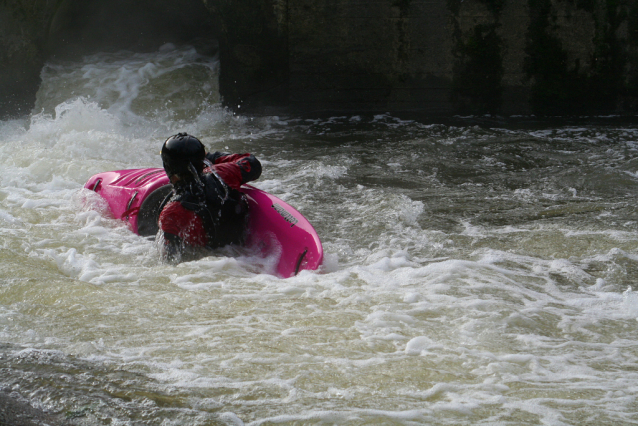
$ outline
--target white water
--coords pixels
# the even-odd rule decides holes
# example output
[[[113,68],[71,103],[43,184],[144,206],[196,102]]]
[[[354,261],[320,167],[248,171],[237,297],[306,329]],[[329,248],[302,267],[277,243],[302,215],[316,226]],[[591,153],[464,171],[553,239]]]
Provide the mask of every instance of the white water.
[[[319,424],[635,424],[638,420],[638,291],[638,218],[635,207],[638,178],[638,131],[631,125],[553,125],[484,129],[468,124],[424,124],[383,115],[310,120],[278,117],[249,118],[235,115],[218,106],[216,60],[201,57],[192,49],[167,46],[155,54],[100,54],[79,63],[49,64],[43,71],[43,84],[34,113],[26,119],[0,123],[0,378],[0,388],[47,410],[64,414],[72,424]],[[256,258],[219,254],[174,267],[160,263],[152,241],[133,235],[123,224],[111,218],[99,196],[80,188],[94,172],[161,165],[158,150],[164,138],[181,130],[200,136],[209,149],[255,153],[265,168],[258,185],[297,207],[317,228],[327,253],[324,269],[284,280],[273,278]]]

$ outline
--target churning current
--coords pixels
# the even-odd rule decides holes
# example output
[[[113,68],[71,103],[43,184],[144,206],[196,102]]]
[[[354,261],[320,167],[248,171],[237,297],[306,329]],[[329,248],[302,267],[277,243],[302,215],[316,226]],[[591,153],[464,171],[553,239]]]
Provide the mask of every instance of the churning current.
[[[194,48],[167,45],[154,54],[120,52],[91,55],[80,61],[46,64],[35,110],[27,118],[0,122],[0,390],[78,425],[259,425],[264,424],[413,425],[544,424],[548,425],[631,424],[638,422],[638,127],[605,117],[574,122],[476,125],[469,118],[441,124],[382,115],[321,118],[252,117],[230,112],[219,106],[217,59],[200,56]],[[199,136],[209,150],[255,153],[265,168],[256,185],[295,206],[316,228],[326,251],[323,269],[281,280],[270,274],[268,262],[238,251],[218,251],[202,259],[174,266],[161,264],[153,241],[137,236],[110,216],[106,204],[95,194],[81,188],[94,173],[127,168],[162,167],[158,149],[165,138],[182,130]]]

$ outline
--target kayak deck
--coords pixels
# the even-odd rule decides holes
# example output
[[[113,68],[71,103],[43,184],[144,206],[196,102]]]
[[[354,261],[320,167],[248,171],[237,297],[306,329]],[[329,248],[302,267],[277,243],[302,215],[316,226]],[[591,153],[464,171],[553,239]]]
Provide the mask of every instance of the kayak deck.
[[[323,261],[323,250],[321,242],[315,230],[303,215],[282,200],[264,191],[249,185],[245,185],[240,189],[247,197],[249,208],[249,217],[247,229],[246,247],[257,248],[265,256],[278,255],[277,275],[286,278],[296,275],[300,270],[317,270]],[[163,169],[158,168],[110,171],[97,174],[89,179],[84,187],[99,194],[108,202],[111,212],[116,218],[127,222],[131,230],[138,235],[147,236],[155,235],[158,230],[157,222],[161,203],[172,187]]]

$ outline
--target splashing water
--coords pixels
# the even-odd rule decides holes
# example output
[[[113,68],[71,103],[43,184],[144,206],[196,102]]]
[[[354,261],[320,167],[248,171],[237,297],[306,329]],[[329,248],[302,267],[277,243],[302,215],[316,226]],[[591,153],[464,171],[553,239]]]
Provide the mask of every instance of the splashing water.
[[[63,413],[72,424],[275,424],[616,424],[637,421],[638,310],[638,239],[635,203],[638,174],[638,130],[632,125],[607,123],[520,125],[486,129],[461,121],[451,124],[428,124],[385,115],[319,118],[237,116],[219,106],[217,59],[200,56],[194,48],[166,46],[155,54],[97,54],[75,63],[49,63],[42,72],[43,82],[33,114],[25,119],[0,122],[0,363],[3,370],[0,388],[47,410]],[[295,206],[314,224],[324,243],[327,258],[322,270],[282,280],[262,272],[268,269],[248,256],[220,253],[176,266],[160,264],[153,242],[135,235],[111,216],[99,195],[80,189],[88,177],[100,171],[161,165],[158,152],[164,138],[180,130],[199,135],[209,149],[255,153],[265,167],[258,185]]]

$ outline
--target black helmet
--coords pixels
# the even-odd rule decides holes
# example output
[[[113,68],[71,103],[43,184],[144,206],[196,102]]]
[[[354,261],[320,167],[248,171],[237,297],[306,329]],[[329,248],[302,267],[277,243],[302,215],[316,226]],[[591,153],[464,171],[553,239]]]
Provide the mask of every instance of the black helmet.
[[[204,168],[205,148],[199,139],[185,133],[179,133],[168,138],[164,143],[161,150],[161,155],[164,168],[169,178],[174,175],[178,175],[182,178],[187,178],[193,175],[190,165],[192,165],[197,173],[201,174]]]

